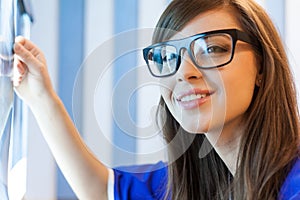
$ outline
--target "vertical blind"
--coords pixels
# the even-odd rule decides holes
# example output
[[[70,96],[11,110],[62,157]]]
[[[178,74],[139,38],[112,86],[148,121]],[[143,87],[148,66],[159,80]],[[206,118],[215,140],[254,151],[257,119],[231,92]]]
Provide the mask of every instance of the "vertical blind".
[[[11,79],[12,75],[13,57],[13,46],[15,36],[20,35],[27,37],[29,37],[30,31],[30,25],[32,21],[32,17],[29,0],[0,0],[0,199],[20,199],[24,196],[26,187],[26,144],[27,132],[24,131],[23,126],[25,124],[26,116],[25,107],[19,98],[14,95]]]

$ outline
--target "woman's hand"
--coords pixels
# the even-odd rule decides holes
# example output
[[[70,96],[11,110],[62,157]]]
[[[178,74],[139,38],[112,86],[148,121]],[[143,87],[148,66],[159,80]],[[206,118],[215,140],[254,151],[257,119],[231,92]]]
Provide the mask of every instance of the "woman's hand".
[[[34,44],[30,41],[21,36],[17,36],[15,40],[14,50],[15,54],[14,63],[14,71],[13,82],[16,92],[20,98],[24,101],[31,107],[35,105],[39,101],[43,101],[43,99],[49,97],[54,94],[54,92],[47,69],[46,60],[41,50]]]

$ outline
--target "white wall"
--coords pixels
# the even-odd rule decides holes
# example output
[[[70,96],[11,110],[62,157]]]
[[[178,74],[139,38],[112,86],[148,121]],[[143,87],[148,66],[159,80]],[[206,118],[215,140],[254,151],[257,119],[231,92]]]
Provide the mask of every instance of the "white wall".
[[[97,60],[97,50],[103,48],[103,45],[113,37],[113,11],[114,1],[108,0],[104,0],[100,1],[96,0],[87,0],[85,10],[86,15],[85,24],[85,61],[81,68],[83,75],[84,73],[83,96],[84,96],[83,103],[83,126],[82,124],[83,130],[82,134],[88,146],[103,163],[110,163],[111,159],[111,151],[110,144],[106,141],[111,139],[112,119],[110,110],[112,85],[112,74],[110,71],[106,72],[104,78],[101,74],[107,66],[105,66],[101,59]],[[106,49],[107,60],[113,60],[113,49]],[[101,93],[95,91],[95,84],[100,82],[101,86]],[[95,103],[99,107],[94,107]]]
[[[155,163],[162,160],[166,160],[165,148],[166,146],[163,141],[161,134],[155,125],[155,114],[160,96],[160,92],[157,79],[153,78],[150,74],[144,61],[141,53],[143,48],[151,44],[151,40],[153,29],[158,21],[160,16],[168,4],[168,0],[151,0],[153,1],[141,0],[139,6],[140,15],[139,20],[139,45],[138,45],[140,53],[138,59],[138,66],[142,68],[138,72],[138,78],[137,83],[138,87],[136,91],[138,95],[137,124],[137,163]]]
[[[111,66],[107,66],[105,61],[101,62],[101,56],[97,61],[94,56],[100,48],[106,48],[106,60],[114,61],[113,55],[114,49],[106,47],[113,44],[113,37],[116,37],[113,33],[114,20],[113,11],[114,6],[112,0],[104,0],[100,2],[96,0],[88,0],[86,3],[86,24],[85,39],[86,65],[82,65],[85,79],[84,85],[83,118],[83,136],[88,145],[101,161],[109,166],[112,162],[111,155],[113,146],[111,135],[113,117],[111,112],[113,71]],[[167,1],[155,0],[151,1],[145,0],[139,0],[139,12],[138,32],[141,33],[146,29],[153,28],[157,22],[160,15],[166,6]],[[142,87],[138,89],[137,115],[138,121],[136,126],[145,126],[145,123],[149,123],[149,115],[153,113],[152,107],[158,103],[159,91],[157,88],[147,87]],[[148,152],[153,150],[153,145],[160,145],[161,141],[158,137],[153,140],[139,140],[139,134],[144,134],[141,132],[137,132],[137,152],[143,153]],[[157,161],[158,157],[152,157],[149,161],[149,156],[144,160],[142,155],[137,162],[141,163]],[[143,35],[139,35],[144,42],[142,47],[139,43],[139,49],[151,43],[151,36],[146,43]],[[144,81],[143,77],[139,75],[137,87]],[[138,61],[138,66],[142,65],[146,68],[141,56]],[[95,82],[97,86],[96,90],[91,90],[95,88]],[[98,68],[89,66],[98,66]]]
[[[28,140],[28,169],[26,199],[33,200],[38,199],[51,200],[56,198],[56,168],[55,163],[47,145],[42,136],[39,128],[31,112],[29,112],[28,121],[29,121],[28,128],[29,137]],[[31,31],[31,40],[39,46],[44,53],[46,57],[51,78],[56,88],[57,85],[57,80],[58,54],[57,56],[58,48],[58,0],[53,0],[49,1],[31,0],[34,16],[34,22]]]

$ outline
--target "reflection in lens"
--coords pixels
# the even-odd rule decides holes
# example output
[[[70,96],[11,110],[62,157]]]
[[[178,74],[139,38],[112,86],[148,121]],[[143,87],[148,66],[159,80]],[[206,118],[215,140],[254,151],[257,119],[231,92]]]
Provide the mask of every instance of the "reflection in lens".
[[[176,65],[177,57],[176,48],[172,46],[167,45],[163,45],[161,46],[155,47],[150,50],[148,54],[148,64],[151,71],[154,75],[159,76],[164,76],[170,74],[172,74],[176,69]]]

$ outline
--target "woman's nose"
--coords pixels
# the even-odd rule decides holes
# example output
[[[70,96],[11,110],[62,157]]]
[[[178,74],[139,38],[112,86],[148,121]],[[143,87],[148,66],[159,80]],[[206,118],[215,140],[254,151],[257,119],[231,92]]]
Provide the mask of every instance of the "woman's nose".
[[[188,81],[194,79],[198,79],[202,77],[202,74],[200,70],[195,66],[187,52],[182,53],[181,62],[178,70],[176,74],[176,77],[177,81]]]

